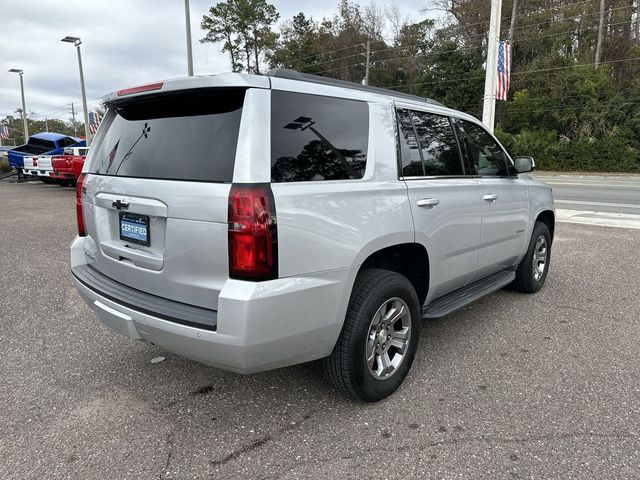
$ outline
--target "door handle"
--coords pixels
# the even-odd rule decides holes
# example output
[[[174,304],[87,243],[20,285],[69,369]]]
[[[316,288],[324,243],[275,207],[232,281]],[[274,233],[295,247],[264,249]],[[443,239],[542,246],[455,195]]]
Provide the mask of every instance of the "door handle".
[[[436,207],[440,202],[439,199],[431,198],[425,198],[417,201],[417,204],[419,207],[432,208]]]
[[[497,194],[487,194],[483,196],[483,200],[490,202],[495,202],[499,197],[499,195]]]

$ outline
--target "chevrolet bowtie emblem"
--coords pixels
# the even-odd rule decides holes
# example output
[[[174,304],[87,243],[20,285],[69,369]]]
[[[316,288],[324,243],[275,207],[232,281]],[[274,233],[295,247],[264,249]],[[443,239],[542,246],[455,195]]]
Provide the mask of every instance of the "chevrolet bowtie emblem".
[[[119,210],[123,209],[127,209],[129,207],[129,203],[127,203],[123,202],[119,199],[113,202],[112,201],[112,206]]]

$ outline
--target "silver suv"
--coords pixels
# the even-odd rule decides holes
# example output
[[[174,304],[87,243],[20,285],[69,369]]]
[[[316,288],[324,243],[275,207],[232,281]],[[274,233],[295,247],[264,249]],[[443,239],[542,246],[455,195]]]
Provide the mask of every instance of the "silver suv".
[[[364,401],[377,401],[395,391],[408,373],[416,351],[422,319],[440,317],[505,286],[529,293],[541,289],[548,271],[554,227],[554,208],[551,188],[525,174],[534,168],[531,157],[512,158],[476,118],[447,108],[434,101],[390,91],[277,69],[264,76],[233,74],[184,78],[119,91],[104,98],[109,109],[98,131],[77,186],[78,235],[71,247],[71,265],[76,287],[104,324],[132,339],[145,341],[199,362],[245,374],[320,359],[326,376],[345,394]]]

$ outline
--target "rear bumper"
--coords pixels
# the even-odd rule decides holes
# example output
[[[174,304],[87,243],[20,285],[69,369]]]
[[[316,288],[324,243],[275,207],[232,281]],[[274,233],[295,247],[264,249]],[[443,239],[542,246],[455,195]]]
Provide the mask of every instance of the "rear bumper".
[[[330,355],[342,327],[350,291],[345,285],[351,285],[357,271],[356,267],[312,274],[308,276],[284,278],[266,282],[249,282],[228,279],[220,294],[215,331],[179,323],[161,318],[132,304],[127,304],[100,290],[103,286],[90,285],[87,280],[81,281],[74,275],[74,282],[80,295],[96,313],[99,320],[111,329],[132,339],[147,341],[180,355],[219,368],[245,374],[306,362]],[[85,238],[77,237],[71,248],[72,269],[87,263],[83,245]]]
[[[77,177],[74,173],[70,172],[63,172],[55,170],[51,172],[50,177],[54,179],[61,180],[77,180]]]

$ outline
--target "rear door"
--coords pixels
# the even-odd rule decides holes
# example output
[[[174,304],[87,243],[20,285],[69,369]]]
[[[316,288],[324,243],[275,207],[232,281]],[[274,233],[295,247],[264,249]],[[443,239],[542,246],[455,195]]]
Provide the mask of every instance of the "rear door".
[[[525,248],[529,206],[527,185],[513,171],[509,157],[494,137],[478,124],[463,120],[459,120],[469,167],[477,177],[482,211],[482,236],[476,278],[480,278],[513,266],[517,263]]]
[[[428,251],[430,266],[430,284],[428,302],[465,285],[476,270],[481,225],[478,186],[474,178],[466,176],[460,151],[453,127],[448,117],[427,112],[400,108],[398,112],[402,164],[401,175],[407,186],[414,221],[416,242],[423,244]]]
[[[92,267],[111,278],[136,289],[176,301],[216,310],[219,293],[228,276],[227,225],[228,195],[233,174],[245,89],[226,88],[189,91],[143,96],[111,107],[89,153],[83,197],[88,204],[84,209],[87,234],[93,241],[93,251],[86,253]]]

